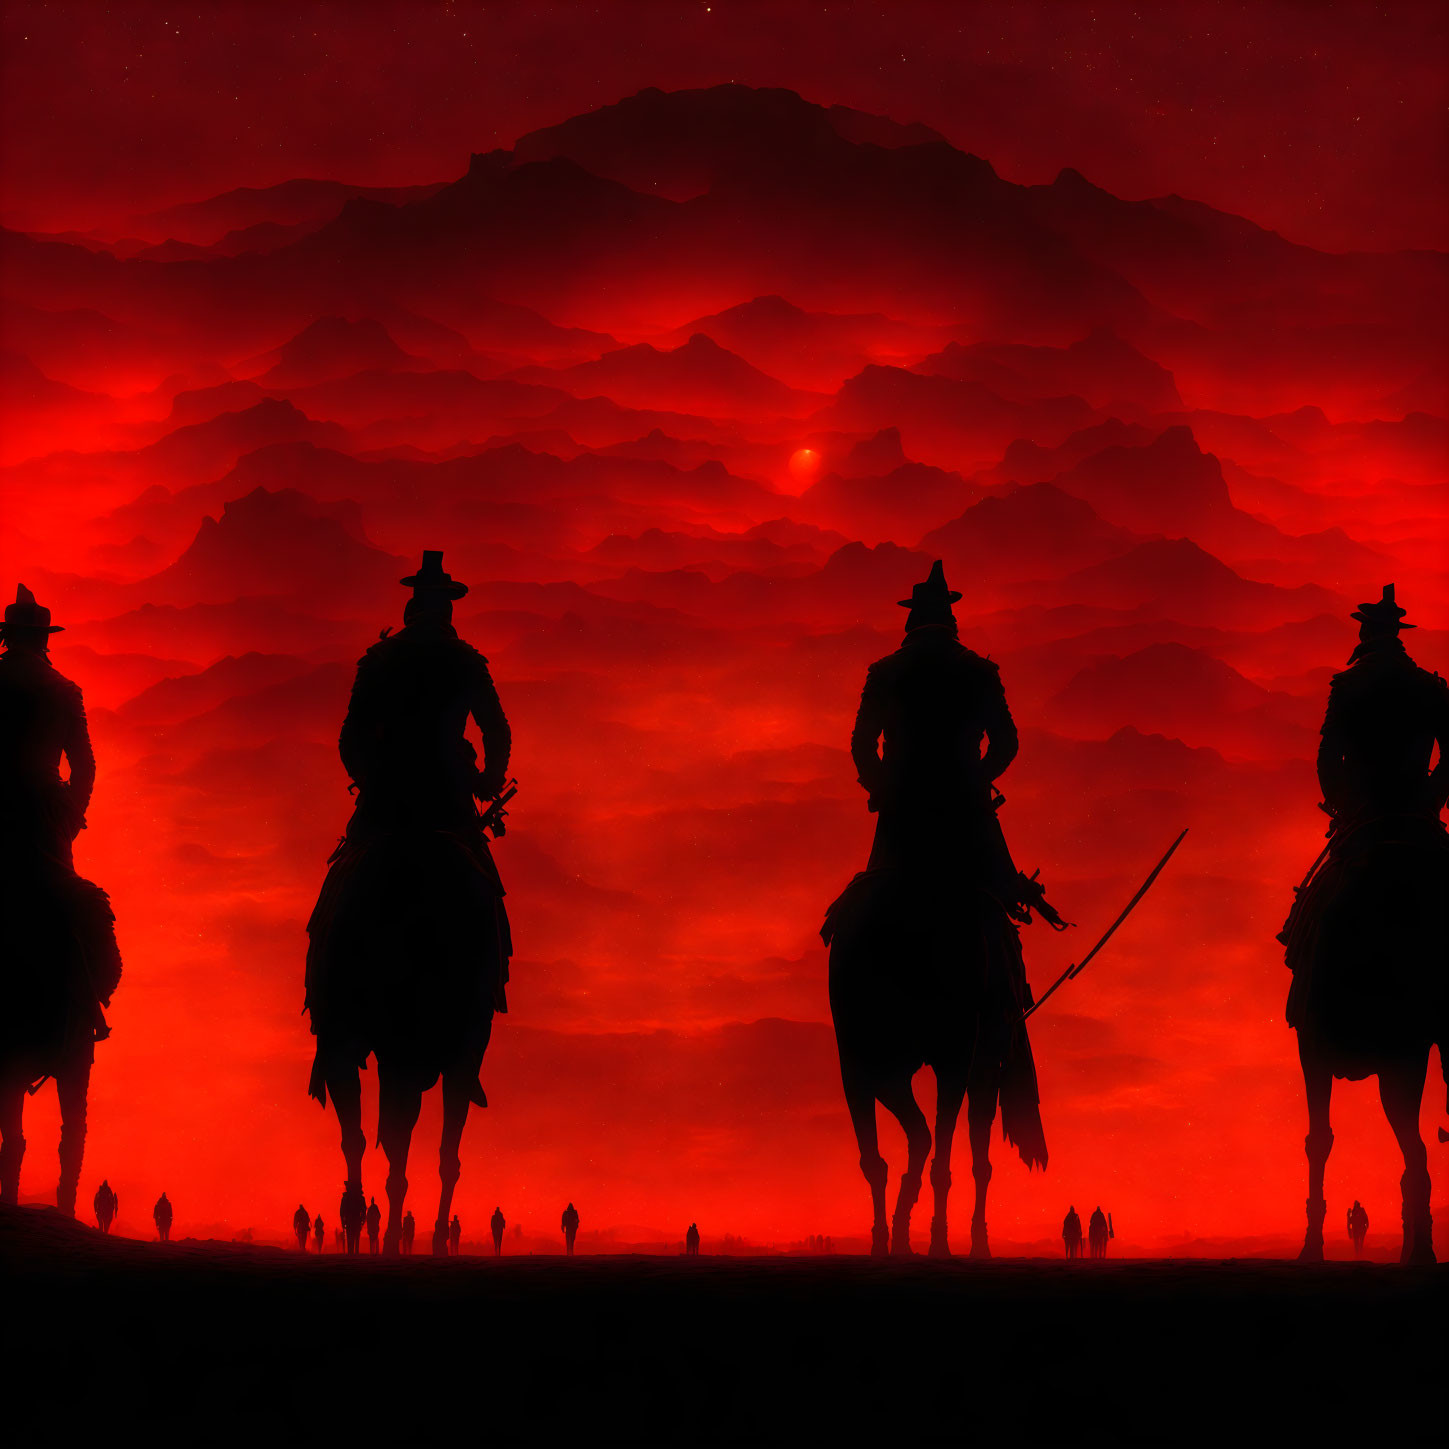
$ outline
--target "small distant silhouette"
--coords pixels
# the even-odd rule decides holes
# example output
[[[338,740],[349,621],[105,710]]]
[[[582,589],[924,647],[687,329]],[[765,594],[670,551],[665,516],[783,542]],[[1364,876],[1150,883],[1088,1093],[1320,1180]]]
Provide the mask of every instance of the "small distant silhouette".
[[[62,630],[22,584],[0,623],[0,872],[0,960],[4,961],[4,1001],[0,1016],[0,1205],[17,1203],[25,1144],[22,1129],[24,1102],[49,1077],[55,1078],[60,1109],[60,1171],[55,1202],[63,1213],[73,1218],[84,1152],[88,1090],[96,1044],[110,1034],[103,1012],[120,980],[121,964],[109,900],[102,890],[75,872],[72,847],[84,821],[97,773],[80,689],[54,669],[48,657],[50,636]],[[63,757],[69,778],[60,777]]]
[[[164,1190],[153,1209],[153,1219],[161,1242],[169,1242],[170,1235],[173,1219],[173,1208]]]
[[[443,1104],[439,1205],[433,1235],[433,1253],[446,1255],[449,1213],[460,1170],[459,1148],[470,1105],[487,1106],[479,1076],[496,1012],[506,1011],[505,987],[513,944],[487,831],[502,836],[512,736],[484,657],[456,635],[452,605],[468,591],[442,568],[442,552],[428,550],[418,572],[400,581],[412,590],[398,634],[385,634],[360,660],[338,746],[358,799],[345,835],[333,855],[309,925],[305,1004],[318,1042],[308,1091],[325,1106],[329,1092],[340,1123],[349,1182],[361,1187],[365,1137],[361,1121],[360,1066],[375,1052],[379,1076],[379,1139],[389,1162],[386,1251],[399,1251],[406,1185],[405,1166],[423,1092],[441,1079]],[[470,714],[483,734],[484,768],[464,733]],[[492,802],[481,815],[475,801]]]
[[[1073,1205],[1064,1219],[1062,1233],[1067,1259],[1080,1257],[1083,1237],[1081,1221]]]
[[[339,1208],[339,1216],[345,1235],[346,1251],[350,1256],[359,1253],[361,1235],[366,1224],[367,1210],[366,1200],[359,1186],[350,1182],[345,1184]]]
[[[973,1257],[989,1257],[986,1217],[990,1130],[1000,1102],[1004,1132],[1029,1167],[1047,1163],[1036,1076],[1023,1018],[1031,1002],[1017,927],[1036,914],[1064,926],[1038,884],[1015,869],[1000,826],[993,784],[1018,753],[1018,736],[996,664],[960,644],[952,605],[962,595],[947,588],[940,560],[901,605],[908,609],[903,645],[869,667],[851,739],[851,755],[878,820],[868,864],[828,909],[821,935],[831,949],[829,991],[845,1094],[873,1204],[872,1253],[909,1254],[911,1218],[934,1137],[912,1091],[912,1076],[927,1064],[938,1079],[930,1253],[949,1257],[947,1209],[953,1136],[965,1100],[976,1193],[971,1228]],[[886,1214],[887,1165],[878,1148],[877,1102],[895,1116],[906,1133],[908,1157],[889,1227]]]
[[[455,1214],[449,1227],[449,1250],[451,1255],[456,1257],[459,1253],[461,1236],[461,1226],[459,1217]]]
[[[404,1215],[401,1226],[400,1247],[401,1253],[408,1256],[412,1254],[415,1237],[416,1225],[412,1212],[408,1210]]]
[[[696,1224],[691,1224],[686,1232],[685,1247],[686,1255],[693,1256],[699,1255],[700,1249],[700,1235]]]
[[[500,1207],[496,1207],[491,1219],[490,1224],[495,1256],[501,1256],[501,1249],[506,1223]]]
[[[300,1250],[306,1254],[311,1226],[311,1218],[304,1206],[300,1204],[294,1215],[293,1222],[294,1233]]]
[[[565,1236],[566,1244],[566,1255],[573,1256],[575,1241],[579,1225],[579,1215],[571,1201],[564,1211],[561,1218],[561,1226]]]
[[[318,1214],[313,1223],[313,1235],[317,1254],[322,1254],[324,1250],[325,1240],[324,1223],[322,1215]]]
[[[1333,1139],[1329,1113],[1333,1081],[1377,1075],[1382,1106],[1404,1158],[1401,1262],[1434,1263],[1427,1151],[1418,1127],[1430,1049],[1437,1044],[1449,1085],[1449,1009],[1445,1009],[1444,963],[1449,957],[1449,835],[1440,817],[1449,795],[1449,684],[1413,663],[1399,636],[1409,625],[1389,583],[1378,600],[1362,604],[1353,616],[1361,628],[1347,668],[1332,679],[1317,761],[1324,810],[1331,818],[1327,845],[1300,887],[1280,937],[1293,978],[1285,1018],[1296,1031],[1309,1111],[1307,1227],[1300,1260],[1323,1261],[1325,1212],[1324,1174]]]
[[[1089,1221],[1088,1237],[1090,1256],[1095,1259],[1106,1258],[1108,1241],[1113,1235],[1109,1218],[1098,1205],[1093,1212]]]
[[[93,1204],[98,1225],[104,1234],[109,1234],[110,1230],[118,1209],[118,1197],[110,1187],[107,1180],[103,1180],[95,1195]]]
[[[381,1227],[381,1214],[374,1198],[369,1204],[366,1215],[366,1226],[369,1243],[369,1253],[375,1255],[379,1250],[379,1238]]]
[[[1369,1223],[1369,1219],[1366,1211],[1358,1200],[1355,1200],[1352,1207],[1347,1214],[1347,1230],[1353,1245],[1356,1259],[1362,1255]]]

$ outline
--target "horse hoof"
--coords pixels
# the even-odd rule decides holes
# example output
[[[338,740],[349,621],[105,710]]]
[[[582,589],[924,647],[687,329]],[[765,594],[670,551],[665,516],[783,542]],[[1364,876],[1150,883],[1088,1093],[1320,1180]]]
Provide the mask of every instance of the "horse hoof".
[[[933,1238],[929,1248],[929,1256],[934,1259],[948,1259],[953,1256],[946,1237]]]
[[[890,1256],[905,1258],[915,1256],[914,1251],[910,1244],[908,1231],[896,1235],[891,1244]]]
[[[434,1256],[449,1256],[448,1238],[446,1228],[436,1231],[433,1237],[432,1249]]]
[[[1324,1259],[1323,1244],[1321,1240],[1315,1242],[1309,1239],[1304,1245],[1298,1256],[1297,1261],[1304,1263],[1322,1263]]]
[[[985,1225],[981,1225],[979,1231],[973,1226],[970,1259],[977,1261],[989,1261],[991,1257]]]
[[[871,1256],[876,1257],[889,1257],[890,1247],[888,1230],[882,1226],[874,1229],[872,1235],[872,1241]]]
[[[389,1232],[384,1235],[382,1250],[384,1255],[391,1256],[401,1256],[401,1249],[400,1232]]]

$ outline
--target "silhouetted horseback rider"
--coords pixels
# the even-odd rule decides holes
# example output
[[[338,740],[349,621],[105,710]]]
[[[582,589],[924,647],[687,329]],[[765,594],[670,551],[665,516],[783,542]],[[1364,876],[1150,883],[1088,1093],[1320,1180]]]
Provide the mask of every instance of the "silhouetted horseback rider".
[[[501,1206],[497,1206],[490,1222],[491,1232],[496,1257],[501,1255],[501,1248],[506,1221],[501,1211]]]
[[[1091,1214],[1088,1229],[1088,1237],[1090,1253],[1093,1258],[1102,1258],[1106,1256],[1108,1238],[1109,1234],[1107,1217],[1099,1206]]]
[[[102,1011],[120,980],[121,962],[114,935],[114,920],[105,892],[74,873],[72,845],[84,824],[96,772],[80,688],[54,670],[48,657],[49,635],[62,631],[22,584],[0,627],[5,652],[0,657],[0,957],[6,965],[0,1015],[0,1202],[16,1202],[23,1154],[22,1115],[24,1097],[50,1075],[56,1079],[61,1110],[60,1173],[57,1201],[63,1212],[73,1216],[86,1132],[86,1103],[95,1043],[109,1034]],[[69,779],[60,777],[64,757]]]
[[[1381,1101],[1404,1154],[1404,1257],[1433,1262],[1427,1157],[1417,1124],[1430,1047],[1449,1048],[1449,922],[1449,837],[1439,816],[1449,796],[1449,687],[1442,678],[1416,666],[1399,639],[1405,613],[1388,584],[1379,599],[1359,606],[1360,640],[1345,670],[1333,676],[1317,762],[1324,809],[1332,818],[1328,845],[1301,888],[1280,937],[1293,978],[1285,1016],[1298,1033],[1310,1117],[1308,1227],[1303,1257],[1322,1259],[1324,1215],[1323,1172],[1333,1139],[1328,1117],[1333,1077],[1379,1076]]]
[[[506,1011],[505,987],[512,948],[501,883],[475,801],[497,799],[505,783],[512,736],[483,656],[459,638],[452,624],[453,603],[468,591],[442,569],[442,552],[426,551],[419,572],[400,581],[412,589],[401,632],[384,635],[359,662],[339,751],[359,797],[345,836],[337,848],[309,925],[306,1004],[318,1042],[309,1090],[323,1105],[330,1090],[341,1122],[350,1180],[359,1181],[363,1147],[358,1071],[376,1051],[381,1080],[380,1138],[390,1160],[403,1157],[417,1111],[404,1104],[444,1075],[445,1098],[453,1081],[465,1091],[455,1106],[445,1106],[445,1134],[460,1134],[468,1102],[487,1105],[478,1075],[495,1011]],[[455,1148],[443,1151],[444,1198],[435,1232],[435,1252],[446,1247],[447,1207],[457,1177]],[[396,1249],[403,1182],[400,1171],[389,1182],[388,1250]],[[481,771],[464,731],[470,715],[482,732],[485,762]]]
[[[1346,1217],[1347,1230],[1354,1248],[1355,1257],[1361,1256],[1369,1224],[1368,1215],[1360,1202],[1356,1199]]]
[[[378,1252],[381,1227],[381,1212],[373,1198],[369,1204],[366,1214],[366,1225],[369,1244],[369,1252],[374,1255]]]
[[[1030,908],[1059,923],[1038,885],[1015,870],[998,822],[992,785],[1018,753],[1018,738],[996,664],[960,644],[952,606],[962,595],[947,588],[940,560],[907,600],[906,638],[899,649],[869,667],[851,739],[852,759],[878,819],[867,868],[828,909],[822,935],[832,947],[831,998],[848,1098],[861,1097],[852,1108],[867,1176],[882,1169],[862,1094],[867,1083],[882,1102],[881,1083],[895,1069],[911,1074],[925,1058],[937,1071],[974,1072],[979,1207],[989,1172],[984,1137],[1000,1100],[1004,1130],[1029,1165],[1047,1163],[1035,1070],[1021,1014],[1032,1003],[1014,920],[1030,920]],[[950,1178],[945,1160],[933,1175],[941,1219]],[[953,1039],[970,1020],[980,1020],[975,1050]],[[973,1219],[974,1250],[986,1253],[984,1219]],[[943,1219],[935,1250],[945,1251]],[[907,1212],[913,1191],[903,1187]]]

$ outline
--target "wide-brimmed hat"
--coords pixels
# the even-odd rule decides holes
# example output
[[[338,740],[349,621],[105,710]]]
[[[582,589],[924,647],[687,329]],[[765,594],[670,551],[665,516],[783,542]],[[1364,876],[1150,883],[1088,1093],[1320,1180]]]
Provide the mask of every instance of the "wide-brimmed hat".
[[[21,583],[17,588],[16,601],[5,608],[3,622],[0,626],[0,638],[8,631],[27,629],[51,633],[63,631],[63,627],[51,623],[51,610],[38,604],[32,592]]]
[[[1361,604],[1351,617],[1363,623],[1394,630],[1410,629],[1418,626],[1402,622],[1407,611],[1396,603],[1394,583],[1383,585],[1381,600]]]
[[[468,587],[453,578],[442,569],[443,551],[424,550],[422,565],[418,572],[399,581],[402,585],[412,587],[416,595],[427,592],[440,593],[450,599],[460,599],[468,593]]]
[[[899,606],[914,610],[940,610],[949,612],[950,606],[962,598],[960,591],[948,590],[944,577],[943,562],[937,559],[933,564],[927,579],[913,587],[911,598],[897,601]]]

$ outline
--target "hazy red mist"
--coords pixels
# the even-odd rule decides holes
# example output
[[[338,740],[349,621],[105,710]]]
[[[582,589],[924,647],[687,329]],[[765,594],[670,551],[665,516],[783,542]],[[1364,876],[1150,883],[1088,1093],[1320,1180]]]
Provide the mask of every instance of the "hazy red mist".
[[[471,1235],[495,1205],[542,1242],[572,1197],[589,1230],[780,1241],[862,1232],[869,1204],[837,1078],[818,928],[823,909],[867,854],[871,825],[845,746],[865,666],[897,643],[900,598],[938,555],[960,589],[963,638],[999,661],[1024,736],[1003,818],[1022,864],[1041,867],[1078,933],[1025,940],[1038,989],[1089,943],[1184,824],[1184,850],[1110,951],[1033,1022],[1052,1166],[1032,1177],[997,1143],[991,1229],[1002,1246],[1052,1239],[1068,1203],[1112,1209],[1123,1248],[1283,1243],[1302,1227],[1304,1114],[1276,930],[1322,834],[1311,758],[1328,679],[1352,648],[1351,608],[1392,578],[1417,620],[1416,656],[1446,666],[1446,265],[1442,253],[1333,257],[1284,243],[1255,221],[1324,242],[1433,241],[1443,232],[1442,139],[1394,128],[1436,106],[1427,13],[1274,9],[1218,63],[1202,45],[1099,9],[1113,44],[1057,63],[1089,12],[980,7],[956,45],[930,6],[898,20],[921,43],[898,72],[860,61],[885,12],[847,8],[839,21],[652,7],[613,18],[503,10],[463,95],[465,6],[350,27],[319,9],[316,43],[278,44],[279,13],[208,8],[200,37],[158,49],[154,13],[135,6],[59,39],[48,11],[11,8],[49,50],[30,68],[7,58],[7,105],[44,119],[6,137],[6,216],[98,234],[58,241],[4,232],[0,589],[27,581],[67,626],[53,657],[86,690],[102,772],[79,862],[115,899],[127,969],[97,1065],[83,1198],[104,1175],[122,1194],[121,1229],[141,1232],[163,1186],[183,1232],[282,1234],[299,1197],[332,1221],[342,1177],[334,1122],[304,1096],[312,1042],[301,1013],[304,923],[350,803],[334,743],[356,657],[402,610],[398,578],[431,546],[472,586],[459,625],[489,657],[514,728],[522,793],[499,851],[520,956],[483,1074],[492,1107],[469,1122],[458,1208]],[[1339,1088],[1329,1204],[1367,1203],[1373,1250],[1396,1240],[1400,1162],[1370,1084]],[[820,103],[867,104],[893,122],[743,87],[612,102],[637,85],[720,79],[754,20],[751,80],[790,81]],[[54,1108],[44,1094],[29,1105],[26,1196],[50,1189]],[[1233,165],[1202,153],[1187,74],[1215,87]],[[158,205],[303,173],[343,177],[148,216]],[[431,1209],[436,1104],[421,1123],[410,1175],[420,1222]],[[1252,39],[1283,71],[1278,88],[1230,89]],[[1253,220],[1176,199],[1123,203],[1112,191],[1231,197]],[[1341,95],[1358,88],[1375,139],[1349,145]],[[1284,144],[1249,166],[1246,141],[1272,119]],[[975,50],[997,24],[1015,47],[998,68]],[[1158,134],[1138,124],[1144,85],[1170,112]],[[1443,1100],[1432,1078],[1423,1121],[1431,1143]],[[355,198],[361,182],[423,189]],[[1323,44],[1322,74],[1292,48]],[[1132,90],[1113,77],[1141,53]]]

